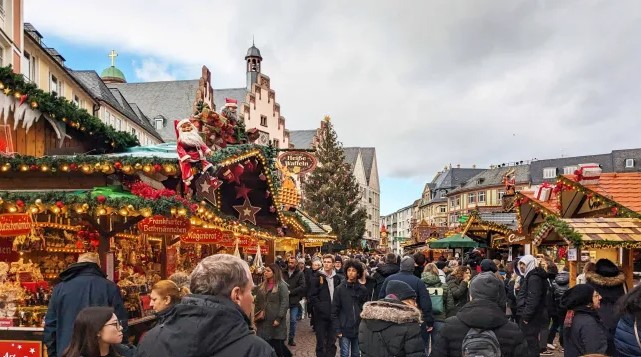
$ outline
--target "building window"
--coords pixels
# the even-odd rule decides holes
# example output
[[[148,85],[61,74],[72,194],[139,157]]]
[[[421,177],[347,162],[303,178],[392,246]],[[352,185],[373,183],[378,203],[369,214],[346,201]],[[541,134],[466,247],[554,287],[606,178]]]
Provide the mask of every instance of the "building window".
[[[505,194],[505,192],[503,191],[498,191],[498,199],[501,200],[502,200]]]
[[[4,58],[5,48],[0,45],[0,66],[5,66],[5,63]],[[0,0],[1,1],[3,0]]]
[[[23,74],[26,80],[28,81],[35,82],[36,80],[36,64],[35,57],[34,57],[26,51],[24,52],[22,68]]]
[[[135,128],[131,128],[131,134],[137,137],[137,134]]]
[[[79,95],[73,95],[73,102],[76,106],[80,107],[80,100],[78,96]]]
[[[469,193],[468,196],[468,202],[469,204],[476,203],[476,193]]]
[[[0,0],[0,16],[4,17],[5,15],[5,2],[4,0]]]
[[[567,166],[563,168],[563,174],[565,175],[569,175],[574,174],[574,172],[579,168],[576,166]]]
[[[552,168],[544,168],[543,171],[543,178],[546,179],[552,179],[556,177],[557,175],[557,169],[554,167],[550,167]]]
[[[485,202],[486,198],[486,192],[484,191],[482,191],[478,193],[478,202]]]
[[[266,127],[267,127],[267,117],[263,115],[261,115],[260,120],[260,125]]]
[[[456,205],[457,207],[460,206],[462,197],[462,194],[461,196],[457,196],[456,201]]]
[[[446,206],[439,206],[439,212],[442,213],[446,213],[447,209]]]
[[[163,128],[164,126],[164,120],[161,118],[156,118],[154,121],[154,125],[155,129],[159,130]]]
[[[50,76],[50,92],[54,92],[59,95],[60,95],[60,90],[59,81],[56,76],[55,77],[52,73]]]
[[[634,161],[636,160],[632,159],[626,159],[625,163],[625,167],[628,168],[634,168],[634,163],[635,163]]]
[[[115,128],[116,130],[121,131],[122,129],[122,120],[118,118],[116,118],[115,124]],[[135,135],[135,132],[132,133]]]
[[[440,196],[442,198],[446,197],[447,192],[445,191],[441,191]]]

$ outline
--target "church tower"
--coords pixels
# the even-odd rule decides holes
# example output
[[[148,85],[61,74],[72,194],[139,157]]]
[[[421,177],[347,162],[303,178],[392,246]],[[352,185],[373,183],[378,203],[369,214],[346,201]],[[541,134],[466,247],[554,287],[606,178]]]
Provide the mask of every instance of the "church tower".
[[[258,74],[261,73],[261,67],[262,57],[258,48],[252,42],[252,46],[248,49],[247,54],[245,57],[246,63],[247,91],[251,91],[252,85],[257,82]]]
[[[106,83],[127,83],[124,75],[122,71],[115,66],[115,60],[118,55],[114,49],[109,54],[111,61],[111,66],[107,68],[102,71],[101,76],[102,80]]]

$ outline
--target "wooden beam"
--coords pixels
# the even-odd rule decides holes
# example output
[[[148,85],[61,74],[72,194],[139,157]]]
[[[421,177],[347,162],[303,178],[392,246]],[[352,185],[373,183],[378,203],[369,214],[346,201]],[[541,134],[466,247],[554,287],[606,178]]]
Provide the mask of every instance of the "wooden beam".
[[[623,271],[626,280],[626,284],[628,291],[634,288],[633,281],[633,273],[634,271],[633,266],[634,262],[632,249],[622,249],[622,263]]]
[[[568,262],[569,268],[569,273],[570,281],[569,286],[573,288],[576,284],[577,270],[577,261],[570,261]],[[577,259],[580,259],[580,250],[577,249]]]

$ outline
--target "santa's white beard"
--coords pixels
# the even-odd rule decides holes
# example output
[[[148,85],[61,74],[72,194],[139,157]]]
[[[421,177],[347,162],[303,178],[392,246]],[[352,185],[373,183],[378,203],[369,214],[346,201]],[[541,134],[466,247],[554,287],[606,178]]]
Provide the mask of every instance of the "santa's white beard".
[[[206,144],[205,143],[199,133],[195,130],[192,130],[188,132],[179,131],[179,142],[187,146],[198,147]]]

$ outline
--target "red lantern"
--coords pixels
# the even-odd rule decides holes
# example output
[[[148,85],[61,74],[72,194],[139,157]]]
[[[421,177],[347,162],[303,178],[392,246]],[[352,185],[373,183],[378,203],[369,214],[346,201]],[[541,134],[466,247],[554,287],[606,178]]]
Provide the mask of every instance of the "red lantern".
[[[102,195],[101,195],[96,198],[97,200],[97,202],[101,203],[99,204],[104,204],[106,201],[106,197]]]

